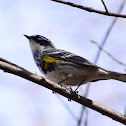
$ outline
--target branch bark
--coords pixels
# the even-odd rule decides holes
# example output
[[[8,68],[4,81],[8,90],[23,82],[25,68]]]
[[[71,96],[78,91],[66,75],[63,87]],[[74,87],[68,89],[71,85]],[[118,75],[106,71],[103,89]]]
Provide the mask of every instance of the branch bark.
[[[101,0],[104,7],[106,11],[106,13],[110,13],[109,12],[105,3],[103,0]]]
[[[122,18],[126,18],[126,15],[122,14],[119,14],[106,11],[103,11],[91,8],[92,7],[87,7],[80,5],[70,2],[68,2],[61,0],[50,0],[53,1],[64,4],[74,7],[84,10],[89,11],[87,12],[92,12],[104,15],[109,16],[118,17]]]
[[[53,91],[58,93],[63,96],[72,100],[76,102],[92,109],[96,111],[101,113],[102,114],[107,116],[123,124],[126,124],[126,117],[120,113],[105,107],[91,100],[74,93],[67,89],[63,87],[44,78],[34,74],[21,67],[10,62],[2,58],[0,58],[0,69],[4,71],[5,72],[11,73],[18,76],[33,82],[41,86],[43,86]]]

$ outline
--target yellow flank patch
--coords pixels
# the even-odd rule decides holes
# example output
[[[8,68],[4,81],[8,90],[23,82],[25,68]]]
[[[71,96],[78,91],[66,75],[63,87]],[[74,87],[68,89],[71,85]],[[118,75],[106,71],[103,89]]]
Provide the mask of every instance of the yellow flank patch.
[[[58,63],[59,60],[54,59],[48,56],[44,56],[43,61],[47,62],[48,63]]]
[[[44,68],[47,69],[50,62],[51,63],[57,65],[57,62],[58,64],[59,60],[54,59],[48,56],[44,56],[43,61],[45,61],[45,65]]]

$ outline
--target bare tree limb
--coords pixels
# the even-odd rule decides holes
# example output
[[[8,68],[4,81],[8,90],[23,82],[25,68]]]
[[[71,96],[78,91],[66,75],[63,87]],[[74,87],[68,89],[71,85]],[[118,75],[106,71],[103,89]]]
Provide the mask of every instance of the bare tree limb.
[[[122,18],[126,18],[126,15],[122,14],[120,14],[109,12],[99,10],[91,8],[92,7],[87,7],[80,5],[70,2],[67,2],[63,0],[50,0],[53,1],[64,4],[74,7],[84,10],[89,11],[87,12],[92,12],[104,15],[109,16],[119,17]]]
[[[92,109],[96,111],[101,113],[102,114],[107,116],[123,124],[126,124],[126,117],[120,113],[105,107],[91,100],[74,93],[74,92],[71,91],[67,89],[44,78],[34,74],[28,71],[23,68],[16,65],[10,62],[5,60],[5,59],[0,58],[0,69],[1,69],[5,72],[11,73],[18,76],[33,82],[41,86],[43,86],[53,91],[58,93],[63,96],[72,100],[76,102]]]
[[[105,3],[103,0],[101,0],[103,4],[107,14],[108,12],[109,14],[109,12]]]

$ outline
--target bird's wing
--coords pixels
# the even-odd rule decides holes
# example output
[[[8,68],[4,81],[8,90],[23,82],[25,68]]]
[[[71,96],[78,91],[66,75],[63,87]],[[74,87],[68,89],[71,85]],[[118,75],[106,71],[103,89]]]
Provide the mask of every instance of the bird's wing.
[[[84,65],[93,66],[97,66],[84,58],[69,52],[62,50],[52,50],[54,51],[49,51],[48,54],[48,56],[57,60],[60,60],[70,62],[77,64]]]

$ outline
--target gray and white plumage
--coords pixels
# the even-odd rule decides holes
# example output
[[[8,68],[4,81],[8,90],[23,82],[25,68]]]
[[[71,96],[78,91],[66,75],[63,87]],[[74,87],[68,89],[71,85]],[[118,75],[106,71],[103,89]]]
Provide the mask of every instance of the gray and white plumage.
[[[114,79],[117,80],[121,81],[126,82],[126,74],[123,74],[106,70],[92,63],[84,58],[69,52],[55,48],[54,44],[48,39],[40,35],[36,35],[30,36],[25,35],[25,37],[29,39],[30,45],[33,55],[35,61],[40,71],[50,80],[54,82],[58,83],[65,79],[69,77],[70,78],[62,82],[64,83],[62,84],[76,86],[80,85],[80,83],[82,83],[84,84],[88,82],[94,82],[100,80]],[[52,62],[46,62],[43,60],[45,56],[48,56]],[[48,65],[47,69],[45,69],[45,66]],[[56,60],[56,62],[53,62],[53,59]]]

